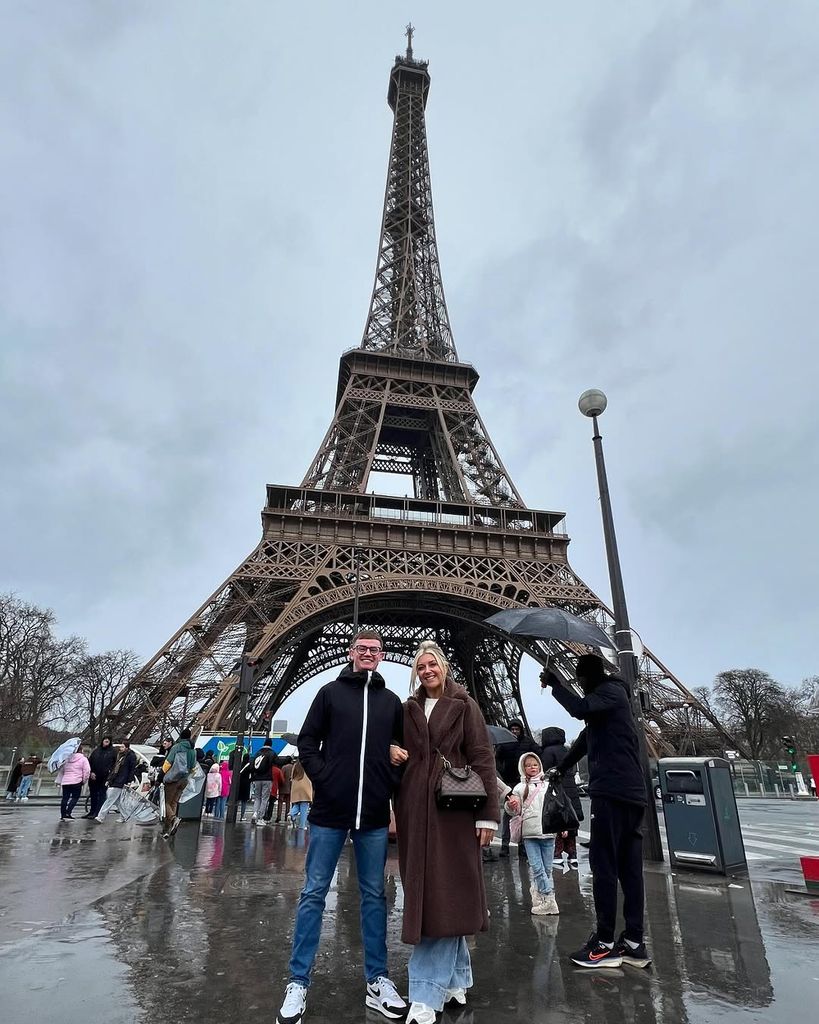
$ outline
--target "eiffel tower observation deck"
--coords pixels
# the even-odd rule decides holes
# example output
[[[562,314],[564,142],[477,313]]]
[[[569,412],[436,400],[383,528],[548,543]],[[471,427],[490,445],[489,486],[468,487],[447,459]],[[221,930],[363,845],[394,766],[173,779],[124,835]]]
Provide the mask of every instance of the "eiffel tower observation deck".
[[[248,725],[260,731],[288,697],[317,674],[346,662],[355,620],[382,633],[387,659],[407,666],[420,639],[435,638],[447,653],[456,674],[476,699],[489,723],[526,717],[520,693],[519,671],[524,653],[543,663],[549,657],[569,671],[580,648],[508,637],[483,621],[499,609],[553,604],[612,628],[612,614],[570,567],[563,512],[529,509],[515,486],[480,417],[473,396],[480,377],[472,366],[459,360],[447,310],[436,241],[425,118],[430,89],[428,64],[414,58],[410,29],[407,48],[390,70],[387,98],[393,125],[375,279],[361,344],[341,355],[334,416],[300,486],[268,485],[259,544],[109,704],[104,716],[119,734],[141,742],[184,726],[222,731],[235,729],[240,700],[237,683],[243,655],[255,665]],[[697,736],[697,752],[726,745],[718,722],[669,671],[647,650],[640,662],[640,684],[651,707],[646,736],[652,752],[690,752],[689,739]],[[372,474],[403,475],[412,498],[372,493],[369,484]]]

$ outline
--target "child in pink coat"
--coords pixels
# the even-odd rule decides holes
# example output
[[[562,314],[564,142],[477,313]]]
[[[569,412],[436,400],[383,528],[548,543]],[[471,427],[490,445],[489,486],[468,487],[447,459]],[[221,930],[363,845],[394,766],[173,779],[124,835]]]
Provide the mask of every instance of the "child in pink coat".
[[[214,816],[217,818],[224,818],[231,784],[232,773],[227,760],[221,762],[219,770],[221,777],[221,794],[216,803],[216,807]]]
[[[68,757],[57,774],[56,781],[62,788],[61,811],[61,820],[73,819],[72,811],[81,794],[83,784],[89,779],[91,771],[88,759],[80,750]]]
[[[218,763],[214,763],[210,769],[206,781],[206,802],[205,813],[209,815],[213,814],[217,801],[221,795],[221,790],[222,784],[220,770]]]

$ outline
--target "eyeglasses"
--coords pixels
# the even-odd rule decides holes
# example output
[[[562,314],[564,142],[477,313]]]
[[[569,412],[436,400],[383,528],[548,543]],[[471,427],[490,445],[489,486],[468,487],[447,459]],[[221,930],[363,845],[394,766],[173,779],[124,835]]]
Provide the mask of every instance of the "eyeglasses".
[[[368,654],[377,654],[382,653],[382,648],[378,646],[372,646],[357,644],[352,649],[357,653],[361,655]]]

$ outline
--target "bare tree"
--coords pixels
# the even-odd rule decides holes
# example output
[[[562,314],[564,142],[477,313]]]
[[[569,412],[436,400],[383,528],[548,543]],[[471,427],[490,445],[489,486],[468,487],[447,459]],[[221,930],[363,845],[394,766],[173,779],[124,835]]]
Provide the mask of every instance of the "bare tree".
[[[66,683],[78,659],[85,655],[85,643],[76,636],[58,640],[52,631],[56,620],[52,611],[21,600],[15,594],[0,595],[0,742],[17,742],[32,731],[44,726],[57,726],[61,724],[65,708]]]
[[[93,740],[100,742],[106,730],[103,712],[116,692],[132,678],[139,666],[137,655],[131,650],[112,650],[99,654],[87,655],[76,662],[69,687],[71,706],[67,719],[71,726],[79,732],[91,731]]]
[[[741,735],[752,758],[759,759],[775,750],[776,738],[786,705],[786,695],[784,689],[765,671],[749,668],[731,670],[719,673],[714,683],[713,694],[714,706],[729,726]]]

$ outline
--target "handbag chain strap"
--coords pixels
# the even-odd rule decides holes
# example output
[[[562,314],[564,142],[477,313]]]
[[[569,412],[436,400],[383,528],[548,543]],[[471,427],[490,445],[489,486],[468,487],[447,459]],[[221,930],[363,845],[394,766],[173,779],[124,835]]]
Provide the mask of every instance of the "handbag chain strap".
[[[441,758],[444,766],[444,769],[448,771],[452,770],[452,764],[448,760],[442,753],[438,747],[434,748]],[[469,764],[463,767],[471,770]]]

